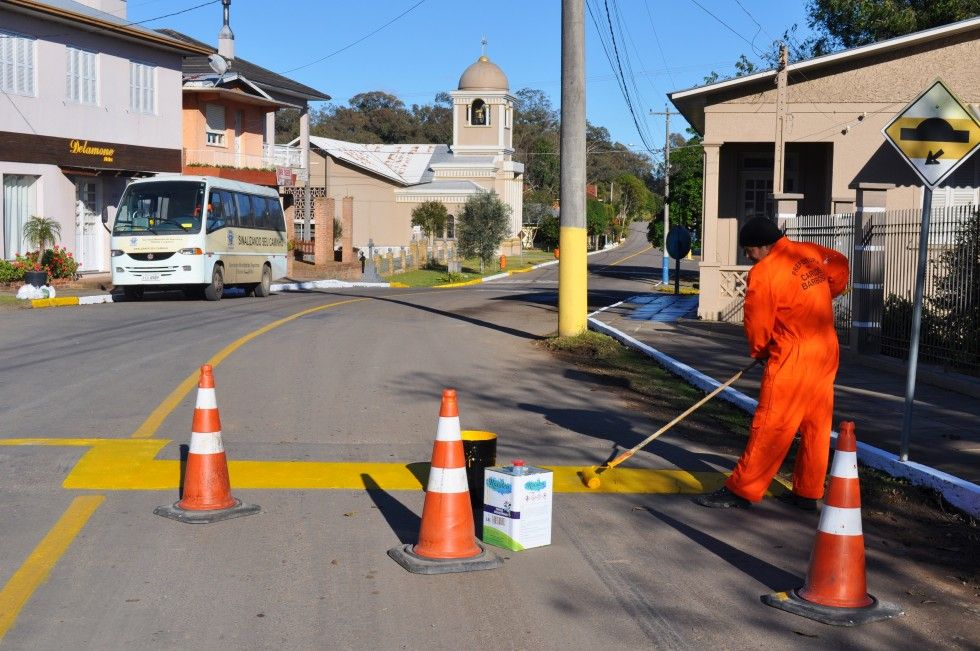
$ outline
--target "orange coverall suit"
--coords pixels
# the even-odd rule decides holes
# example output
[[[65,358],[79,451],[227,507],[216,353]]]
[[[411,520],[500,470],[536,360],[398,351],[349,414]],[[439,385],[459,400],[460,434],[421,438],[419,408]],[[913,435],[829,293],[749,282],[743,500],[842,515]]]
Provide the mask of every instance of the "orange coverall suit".
[[[792,242],[783,236],[773,244],[770,252],[753,266],[749,273],[744,308],[744,325],[751,357],[766,361],[759,399],[746,448],[726,484],[730,491],[753,502],[761,500],[788,451],[798,430],[802,435],[793,473],[793,491],[801,497],[819,499],[823,496],[828,461],[833,411],[833,385],[839,362],[839,352],[831,300],[847,287],[849,275],[847,258],[836,251],[811,243]]]

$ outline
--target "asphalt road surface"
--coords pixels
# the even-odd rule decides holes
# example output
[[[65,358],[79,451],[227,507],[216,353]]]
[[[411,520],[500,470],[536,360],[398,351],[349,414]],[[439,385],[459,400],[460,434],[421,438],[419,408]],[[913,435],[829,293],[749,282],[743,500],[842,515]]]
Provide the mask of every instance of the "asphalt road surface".
[[[144,302],[6,313],[0,335],[0,647],[6,649],[546,649],[967,648],[962,627],[939,611],[912,608],[904,618],[852,629],[832,628],[764,606],[760,594],[801,586],[818,517],[769,500],[750,514],[697,508],[686,494],[563,492],[555,494],[552,545],[522,552],[498,551],[507,560],[496,570],[432,576],[409,574],[386,555],[388,548],[417,541],[422,489],[388,488],[383,468],[408,466],[423,482],[435,434],[442,388],[457,388],[462,427],[497,433],[499,462],[519,457],[534,465],[592,466],[608,457],[612,440],[638,440],[656,426],[606,388],[562,365],[536,343],[557,329],[555,266],[482,285],[451,290],[361,289],[280,294],[267,298],[230,298],[214,303],[148,295]],[[232,487],[235,496],[262,507],[260,515],[206,525],[186,525],[153,515],[153,508],[176,501],[181,447],[189,441],[197,369],[205,361],[213,364],[226,451],[246,481],[251,488]],[[636,236],[622,247],[590,257],[590,304],[594,309],[651,289],[660,278],[660,256]],[[901,602],[908,584],[907,567],[871,555],[869,585],[879,597]],[[690,447],[672,456],[721,470],[730,460]],[[662,457],[642,452],[629,463],[639,468],[677,468]],[[318,487],[343,475],[361,479],[359,487]]]

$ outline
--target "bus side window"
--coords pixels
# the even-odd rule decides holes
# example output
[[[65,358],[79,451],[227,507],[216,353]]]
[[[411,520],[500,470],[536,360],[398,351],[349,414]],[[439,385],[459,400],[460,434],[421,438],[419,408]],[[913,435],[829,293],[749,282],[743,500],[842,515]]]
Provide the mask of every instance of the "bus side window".
[[[279,200],[271,198],[268,198],[270,209],[271,219],[270,224],[270,228],[284,234],[285,236],[285,223],[284,216],[281,204]]]
[[[208,206],[208,217],[206,229],[209,233],[224,227],[225,223],[224,207],[220,193],[216,191],[211,191]]]
[[[254,227],[256,228],[265,230],[269,228],[268,205],[266,197],[253,195],[251,198],[254,217]]]
[[[249,195],[242,193],[234,193],[235,202],[238,209],[239,226],[245,228],[252,228],[254,224],[252,207]]]

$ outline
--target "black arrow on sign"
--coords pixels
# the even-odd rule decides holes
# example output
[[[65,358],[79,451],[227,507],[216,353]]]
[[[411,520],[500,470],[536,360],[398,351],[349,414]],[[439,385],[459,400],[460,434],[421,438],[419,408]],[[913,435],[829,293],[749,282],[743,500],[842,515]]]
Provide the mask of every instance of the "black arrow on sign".
[[[927,155],[925,163],[927,165],[935,165],[939,164],[938,158],[944,154],[944,150],[940,148],[934,155],[931,149]]]

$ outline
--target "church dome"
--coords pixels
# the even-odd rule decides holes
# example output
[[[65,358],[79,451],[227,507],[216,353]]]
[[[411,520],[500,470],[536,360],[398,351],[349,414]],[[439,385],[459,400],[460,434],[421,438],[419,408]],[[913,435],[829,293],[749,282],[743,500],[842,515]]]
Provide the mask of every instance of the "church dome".
[[[469,66],[460,77],[458,90],[509,90],[509,82],[504,72],[483,54],[477,61]]]

